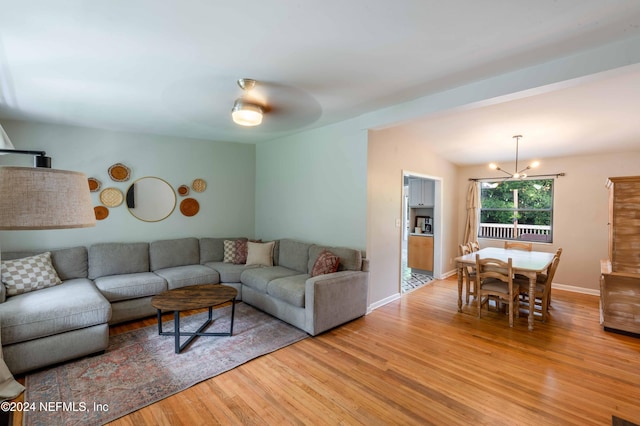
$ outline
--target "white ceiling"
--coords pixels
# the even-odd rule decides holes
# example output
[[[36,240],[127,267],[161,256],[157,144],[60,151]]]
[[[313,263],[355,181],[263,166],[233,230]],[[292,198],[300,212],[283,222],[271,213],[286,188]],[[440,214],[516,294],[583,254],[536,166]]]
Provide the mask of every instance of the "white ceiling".
[[[211,0],[121,0],[99,1],[73,0],[0,0],[0,118],[7,118],[226,141],[254,143],[347,119],[398,103],[619,40],[640,35],[640,3],[636,0],[483,0],[335,0],[313,1],[295,0],[226,2]],[[444,156],[459,164],[484,163],[483,152],[499,162],[498,153],[513,149],[512,134],[523,134],[521,156],[531,159],[530,144],[535,143],[536,155],[546,156],[546,146],[553,147],[554,155],[573,154],[578,146],[583,152],[597,152],[600,145],[615,142],[628,147],[640,140],[634,125],[640,105],[640,78],[635,73],[489,107],[435,117],[408,126],[407,131],[421,132],[427,140],[448,141],[434,146]],[[270,109],[261,127],[241,128],[231,121],[230,109],[242,90],[234,82],[243,76],[261,81],[254,95],[265,100]],[[495,154],[482,148],[482,144],[497,145]]]
[[[540,160],[544,158],[594,154],[608,152],[640,151],[640,145],[640,67],[633,68],[574,86],[554,90],[492,105],[440,114],[424,120],[419,120],[402,126],[403,133],[413,139],[424,141],[431,151],[459,165],[468,165],[495,162],[514,162],[516,150],[514,135],[522,135],[519,141],[519,159],[524,160]]]

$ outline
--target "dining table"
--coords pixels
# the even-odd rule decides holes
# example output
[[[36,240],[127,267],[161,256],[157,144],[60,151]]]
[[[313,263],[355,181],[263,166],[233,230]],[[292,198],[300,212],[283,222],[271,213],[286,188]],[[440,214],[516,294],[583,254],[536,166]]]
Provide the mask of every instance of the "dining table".
[[[553,260],[555,253],[498,248],[494,247],[487,247],[471,253],[455,258],[458,271],[458,312],[462,312],[463,272],[463,268],[476,265],[476,255],[479,255],[481,259],[491,258],[500,260],[506,262],[512,258],[512,265],[513,273],[527,277],[529,281],[529,299],[528,330],[534,330],[534,322],[535,294],[537,274],[546,272]]]

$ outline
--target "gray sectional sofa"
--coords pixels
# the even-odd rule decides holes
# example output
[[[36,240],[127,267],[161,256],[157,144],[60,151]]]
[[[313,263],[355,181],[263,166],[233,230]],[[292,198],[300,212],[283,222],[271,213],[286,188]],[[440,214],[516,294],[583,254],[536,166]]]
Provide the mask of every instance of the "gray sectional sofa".
[[[192,285],[225,283],[238,289],[238,299],[314,335],[321,333],[365,314],[367,309],[368,285],[368,263],[357,249],[326,247],[289,239],[276,240],[273,253],[273,266],[249,265],[224,262],[224,241],[237,238],[184,238],[151,242],[121,243],[98,243],[87,247],[77,247],[50,251],[53,266],[63,283],[55,286],[6,298],[4,285],[0,285],[0,328],[5,362],[14,375],[101,351],[108,347],[109,325],[154,315],[157,311],[150,305],[150,298],[164,290]],[[325,248],[341,258],[337,272],[311,277],[310,273],[319,255]],[[23,258],[43,251],[2,252],[3,260]]]

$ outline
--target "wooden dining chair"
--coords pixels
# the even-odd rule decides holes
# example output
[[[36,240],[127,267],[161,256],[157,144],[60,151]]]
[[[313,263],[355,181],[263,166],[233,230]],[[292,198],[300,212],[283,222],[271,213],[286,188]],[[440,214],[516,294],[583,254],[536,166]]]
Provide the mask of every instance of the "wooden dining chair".
[[[551,265],[544,273],[537,274],[536,282],[538,286],[546,283],[548,279],[549,270],[551,269]],[[548,291],[546,306],[547,310],[552,309],[551,302],[551,294],[552,288],[549,286]],[[528,302],[528,290],[525,290],[524,295],[521,291],[521,301]],[[558,261],[564,249],[558,248],[554,257],[558,257]],[[521,278],[527,281],[526,285],[528,289],[528,279],[517,274],[516,273],[516,278]],[[537,304],[541,302],[540,300],[536,300]],[[553,260],[552,263],[553,266]]]
[[[540,312],[543,323],[548,319],[548,312],[550,304],[550,298],[552,282],[560,260],[560,255],[563,249],[559,249],[559,253],[557,252],[553,259],[551,264],[547,271],[547,274],[539,274],[536,284],[535,294],[533,302],[529,298],[529,280],[516,277],[513,282],[519,285],[521,300],[525,300],[529,304],[534,302],[534,309]],[[543,281],[540,277],[544,277]]]
[[[488,303],[489,299],[493,297],[498,298],[500,302],[508,304],[509,322],[509,326],[513,328],[514,316],[519,318],[519,305],[518,298],[520,291],[519,284],[513,280],[513,271],[511,258],[506,262],[496,259],[488,258],[482,259],[476,253],[476,285],[478,313],[478,318],[481,318],[482,306]]]
[[[469,248],[471,252],[476,252],[480,250],[480,247],[478,242],[476,241],[470,241],[472,242],[468,242],[467,245]]]
[[[465,282],[466,286],[466,304],[468,304],[470,299],[470,295],[476,296],[475,275],[475,267],[469,266],[465,266],[463,269],[463,278]],[[459,257],[470,253],[471,251],[468,245],[459,244]]]
[[[533,245],[531,242],[509,241],[505,241],[504,244],[504,248],[507,249],[514,249],[528,251],[532,251]]]

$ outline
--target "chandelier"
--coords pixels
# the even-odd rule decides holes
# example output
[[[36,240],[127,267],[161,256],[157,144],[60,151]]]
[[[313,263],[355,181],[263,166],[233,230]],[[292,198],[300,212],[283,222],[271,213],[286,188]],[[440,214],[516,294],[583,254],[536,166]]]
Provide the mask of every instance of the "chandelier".
[[[513,138],[516,139],[516,146],[515,169],[515,173],[510,173],[501,168],[500,166],[495,163],[491,163],[489,166],[490,169],[500,171],[506,174],[513,179],[523,179],[527,177],[526,171],[533,168],[538,167],[540,163],[537,160],[531,163],[521,170],[518,170],[518,155],[519,139],[522,138],[522,135],[514,135]]]

